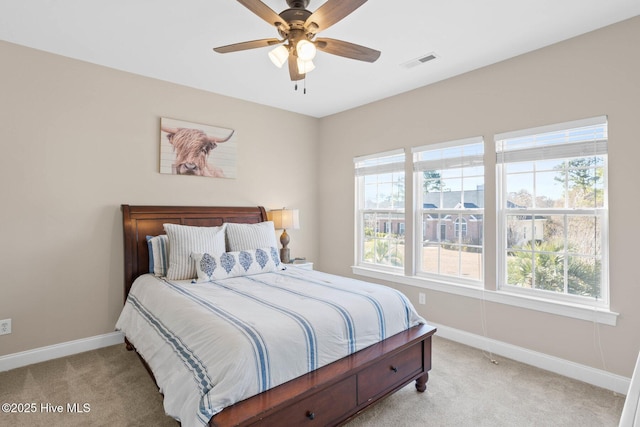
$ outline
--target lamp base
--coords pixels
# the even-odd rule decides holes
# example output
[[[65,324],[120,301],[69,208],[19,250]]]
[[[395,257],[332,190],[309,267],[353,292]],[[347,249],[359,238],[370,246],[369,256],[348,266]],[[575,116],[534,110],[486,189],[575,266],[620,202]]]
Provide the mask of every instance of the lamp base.
[[[288,247],[287,249],[287,246],[290,240],[289,236],[284,228],[283,232],[280,237],[280,241],[282,245],[282,247],[280,250],[280,258],[281,262],[286,263],[290,263],[290,252]]]
[[[282,263],[289,263],[291,262],[290,257],[290,252],[289,248],[283,248],[281,249],[280,250],[280,259]]]

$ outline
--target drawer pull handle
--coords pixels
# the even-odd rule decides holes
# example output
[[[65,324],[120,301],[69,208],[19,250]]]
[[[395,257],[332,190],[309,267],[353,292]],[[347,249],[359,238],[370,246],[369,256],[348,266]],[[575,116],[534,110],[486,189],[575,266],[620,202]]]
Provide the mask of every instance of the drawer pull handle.
[[[310,411],[308,411],[306,415],[309,420],[314,420],[315,418],[315,413]]]
[[[394,366],[391,366],[390,369],[395,373],[399,372],[398,371],[398,368]]]

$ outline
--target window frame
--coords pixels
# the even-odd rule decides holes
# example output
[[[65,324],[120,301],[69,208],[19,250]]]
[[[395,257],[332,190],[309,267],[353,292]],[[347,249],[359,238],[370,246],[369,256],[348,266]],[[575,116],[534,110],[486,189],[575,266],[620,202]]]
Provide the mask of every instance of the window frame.
[[[354,234],[355,238],[353,274],[371,279],[410,286],[499,304],[612,326],[616,326],[619,313],[611,311],[609,304],[604,305],[555,299],[543,298],[526,292],[510,291],[500,287],[497,282],[500,274],[499,238],[492,236],[485,236],[487,228],[499,227],[498,215],[499,183],[495,161],[497,159],[495,141],[500,134],[487,136],[484,140],[484,171],[485,183],[490,183],[493,188],[485,187],[485,211],[483,215],[483,270],[484,276],[482,281],[474,283],[466,283],[460,280],[451,280],[447,277],[426,277],[416,272],[418,238],[422,232],[422,216],[417,213],[415,173],[411,168],[409,152],[423,147],[419,147],[393,150],[371,155],[376,156],[392,152],[405,153],[404,165],[405,173],[405,201],[404,224],[408,226],[405,231],[407,244],[405,256],[404,269],[357,263],[362,238],[358,222],[358,204],[359,198],[356,185],[355,192]],[[604,236],[604,254],[608,270],[608,211],[605,219],[607,226]],[[609,288],[609,275],[607,270],[606,275],[608,280],[606,285],[607,293]],[[548,127],[532,128],[543,130],[557,125]],[[432,149],[436,144],[424,145]],[[491,283],[486,282],[487,277],[491,279]],[[487,253],[487,248],[491,249],[491,254]],[[495,228],[497,234],[501,228]],[[410,179],[410,172],[414,179]]]
[[[566,304],[573,304],[608,310],[610,302],[609,291],[608,224],[608,124],[606,115],[592,118],[561,123],[494,135],[496,158],[497,239],[496,243],[497,283],[497,290],[501,292],[546,300]],[[552,216],[564,217],[579,216],[589,216],[597,220],[600,227],[600,298],[569,294],[566,290],[562,293],[543,289],[531,289],[508,283],[508,265],[506,254],[509,249],[508,240],[508,216],[517,215],[533,217],[532,227],[536,225],[535,216],[547,217]],[[604,198],[602,207],[578,208],[567,206],[556,208],[530,207],[507,207],[507,176],[506,165],[529,161],[570,161],[571,159],[588,158],[591,154],[603,157],[603,177],[602,189]],[[592,126],[604,126],[605,136],[603,140],[562,143],[547,148],[543,146],[510,151],[502,149],[507,141],[523,137],[542,137],[546,134],[571,131]],[[557,252],[567,256],[571,256],[567,243],[568,236],[564,231],[564,252]],[[532,256],[535,257],[536,251],[532,246]],[[592,145],[592,150],[586,151],[588,145]],[[535,239],[533,228],[531,239]],[[567,277],[563,286],[567,286]]]
[[[465,164],[461,167],[483,167],[482,181],[483,191],[483,205],[484,207],[484,186],[485,180],[484,163],[485,143],[483,137],[478,136],[412,148],[413,157],[412,161],[414,185],[413,195],[415,220],[414,225],[414,263],[413,270],[416,276],[438,281],[482,288],[484,284],[485,267],[484,221],[485,216],[483,207],[474,208],[460,208],[458,203],[455,207],[439,208],[425,208],[423,196],[423,175],[426,170],[434,170],[427,167],[434,162],[419,160],[419,153],[440,151],[482,145],[482,154],[469,156],[462,159],[458,157],[447,158],[443,163],[451,166],[437,170],[451,169],[460,169],[460,164],[454,167],[453,163],[461,161]],[[456,221],[464,219],[466,226],[469,222],[459,215],[463,214],[472,217],[482,216],[483,222],[480,230],[481,248],[478,279],[461,276],[460,256],[458,260],[458,275],[451,275],[423,269],[422,261],[423,257],[423,238],[425,234],[425,215],[437,214],[442,218],[451,216],[451,224],[453,228],[453,233],[457,240],[455,244],[462,251],[462,243],[461,238],[456,231]],[[438,241],[442,242],[442,229],[447,226],[431,216],[434,221],[438,221],[437,231]],[[440,264],[438,260],[438,270],[440,270]]]
[[[380,175],[391,173],[401,173],[406,184],[406,174],[405,170],[406,158],[406,153],[404,149],[398,149],[362,156],[354,157],[355,180],[354,184],[356,196],[354,209],[355,213],[354,217],[355,239],[354,257],[355,265],[371,269],[396,273],[403,273],[406,263],[406,257],[403,256],[401,267],[374,262],[365,261],[365,215],[402,215],[401,223],[406,225],[406,187],[404,192],[401,209],[389,209],[381,208],[373,209],[364,207],[364,180],[366,176]],[[382,223],[383,234],[389,225],[389,234],[393,234],[394,222],[385,217],[381,222],[376,220],[375,233],[380,232],[379,227]],[[396,161],[385,162],[384,159],[396,159]],[[374,163],[381,160],[380,164]]]

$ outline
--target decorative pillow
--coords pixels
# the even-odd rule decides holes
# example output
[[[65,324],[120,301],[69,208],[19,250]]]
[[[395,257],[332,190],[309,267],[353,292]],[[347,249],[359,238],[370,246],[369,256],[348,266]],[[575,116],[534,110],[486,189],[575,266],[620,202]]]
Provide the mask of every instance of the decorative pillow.
[[[190,256],[191,252],[202,253],[208,253],[214,255],[219,255],[225,252],[225,225],[218,227],[205,227],[189,226],[174,224],[163,224],[168,237],[169,245],[169,262],[166,277],[170,280],[179,280],[192,279],[196,277],[196,271],[194,263]]]
[[[227,237],[227,250],[230,252],[250,250],[271,247],[277,248],[278,246],[276,239],[274,225],[273,221],[267,221],[255,224],[247,224],[227,223],[226,235]]]
[[[166,275],[168,264],[168,239],[167,235],[160,235],[158,236],[146,236],[149,254],[149,272],[155,274],[153,275],[162,277]]]
[[[206,253],[192,253],[191,256],[194,262],[197,273],[197,282],[206,282],[239,276],[243,276],[276,271],[282,268],[278,253],[277,247],[265,247],[252,250],[228,252],[218,255]]]

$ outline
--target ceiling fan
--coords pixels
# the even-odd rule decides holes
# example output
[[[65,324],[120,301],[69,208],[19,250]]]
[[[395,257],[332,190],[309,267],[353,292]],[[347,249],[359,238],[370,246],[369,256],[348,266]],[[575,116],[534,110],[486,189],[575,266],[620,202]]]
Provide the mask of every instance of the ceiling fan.
[[[280,45],[269,53],[270,59],[281,68],[288,59],[289,74],[292,81],[296,81],[304,79],[307,72],[315,68],[312,61],[318,49],[324,52],[352,59],[369,62],[375,62],[379,57],[381,52],[370,48],[339,40],[328,38],[316,38],[317,33],[328,28],[341,20],[364,4],[368,0],[328,0],[313,13],[306,9],[310,0],[286,0],[289,8],[278,14],[260,0],[237,0],[243,5],[265,21],[275,26],[281,38],[269,38],[238,43],[214,48],[217,53],[226,53],[271,46]]]

